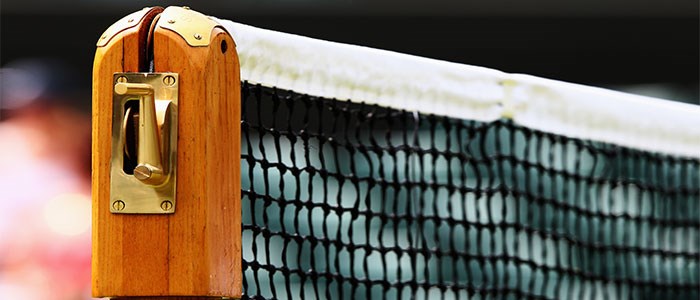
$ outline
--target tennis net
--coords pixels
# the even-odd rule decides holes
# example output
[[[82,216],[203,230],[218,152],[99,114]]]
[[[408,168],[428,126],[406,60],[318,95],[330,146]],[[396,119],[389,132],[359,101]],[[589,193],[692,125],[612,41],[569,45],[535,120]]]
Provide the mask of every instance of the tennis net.
[[[323,41],[259,29],[222,20],[236,39],[242,71],[242,194],[244,298],[379,299],[459,299],[694,298],[700,297],[700,108],[549,80]]]

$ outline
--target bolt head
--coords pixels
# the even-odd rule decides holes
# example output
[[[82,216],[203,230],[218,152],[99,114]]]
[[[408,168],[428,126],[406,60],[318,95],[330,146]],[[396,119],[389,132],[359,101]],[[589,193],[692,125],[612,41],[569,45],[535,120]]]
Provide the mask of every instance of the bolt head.
[[[200,40],[202,39],[202,35],[201,35],[197,33],[195,33],[194,36],[195,39]]]

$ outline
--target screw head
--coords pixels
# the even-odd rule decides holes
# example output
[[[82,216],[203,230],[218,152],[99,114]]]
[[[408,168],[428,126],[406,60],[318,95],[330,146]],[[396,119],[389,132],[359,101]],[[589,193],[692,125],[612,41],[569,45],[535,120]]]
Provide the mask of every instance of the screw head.
[[[200,34],[196,33],[195,32],[194,37],[195,39],[200,40],[202,39],[202,36]]]
[[[102,41],[103,40],[107,38],[107,37],[108,36],[104,35],[102,36],[101,37]]]
[[[127,22],[131,23],[132,22],[135,20],[132,18],[130,18]]]
[[[170,24],[174,24],[176,21],[173,19],[169,19],[167,22]]]
[[[190,7],[186,6],[181,7],[186,10],[190,10]]]
[[[172,209],[173,205],[171,201],[167,200],[166,200],[162,202],[160,206],[163,211],[168,211]]]
[[[117,211],[122,211],[125,207],[125,203],[121,200],[116,200],[118,201],[114,201],[112,205],[113,209]]]
[[[152,175],[152,169],[145,165],[139,165],[134,169],[133,173],[136,178],[143,181],[149,179]]]
[[[170,75],[163,77],[163,83],[168,86],[170,86],[174,85],[176,81],[174,77]]]
[[[118,77],[116,81],[119,83],[125,83],[127,82],[127,78],[125,76],[122,76]]]

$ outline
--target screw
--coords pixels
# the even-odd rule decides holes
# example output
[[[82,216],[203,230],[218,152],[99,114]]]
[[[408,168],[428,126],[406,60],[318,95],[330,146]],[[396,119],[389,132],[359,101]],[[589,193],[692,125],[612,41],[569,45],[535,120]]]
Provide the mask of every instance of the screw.
[[[132,18],[130,18],[127,22],[131,23],[132,22],[135,20]]]
[[[118,211],[122,211],[125,207],[125,203],[121,200],[116,200],[118,201],[113,202],[112,206],[114,210]]]
[[[176,21],[172,19],[169,19],[167,22],[170,24],[174,24]]]
[[[117,82],[120,83],[125,83],[127,82],[127,78],[125,76],[121,76],[117,78]]]
[[[194,37],[195,39],[200,40],[202,39],[202,36],[200,34],[196,33],[195,32]]]
[[[153,175],[152,173],[152,169],[147,166],[143,165],[138,165],[134,170],[133,172],[135,177],[140,180],[145,180],[149,179]]]
[[[170,75],[167,76],[163,78],[163,82],[165,85],[170,86],[174,85],[176,81],[174,77]]]
[[[181,7],[186,10],[190,10],[190,7],[186,6]]]
[[[105,36],[104,34],[101,38],[102,40],[103,38],[103,40],[107,38],[106,34]]]
[[[168,211],[172,209],[173,205],[171,201],[166,200],[162,202],[160,206],[163,211]]]

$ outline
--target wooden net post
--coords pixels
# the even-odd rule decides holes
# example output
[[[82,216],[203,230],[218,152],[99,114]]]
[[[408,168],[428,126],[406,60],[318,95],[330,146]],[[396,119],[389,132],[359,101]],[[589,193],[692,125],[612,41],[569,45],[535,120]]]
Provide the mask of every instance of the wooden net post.
[[[93,72],[93,160],[92,164],[93,224],[92,292],[94,297],[177,297],[241,297],[241,281],[240,140],[240,88],[239,63],[233,38],[222,27],[207,17],[186,8],[172,7],[165,9],[155,7],[145,9],[127,16],[113,25],[98,41]],[[157,73],[166,72],[176,75],[162,80],[170,88],[177,86],[177,101],[171,101],[170,110],[156,110],[159,117],[149,124],[145,110],[135,114],[115,101],[119,93],[141,88],[131,100],[141,103],[141,110],[149,109],[148,95],[155,93],[155,103],[165,103],[162,98],[173,97],[166,90],[155,85],[145,87],[137,85],[117,87],[120,83],[126,84],[141,75],[118,75],[126,72]],[[170,157],[167,144],[169,128],[176,128],[172,134],[175,150],[169,167],[163,167],[164,181],[147,181],[152,172],[161,170],[147,163],[141,148],[153,141],[165,165]],[[133,133],[145,125],[155,124],[156,139]],[[150,201],[160,201],[163,213],[144,209]],[[174,186],[172,202],[161,190],[167,185]],[[149,174],[128,167],[127,160],[133,160]],[[131,185],[130,189],[120,188],[119,177]],[[129,154],[128,146],[138,150]],[[143,195],[157,195],[153,199]]]

